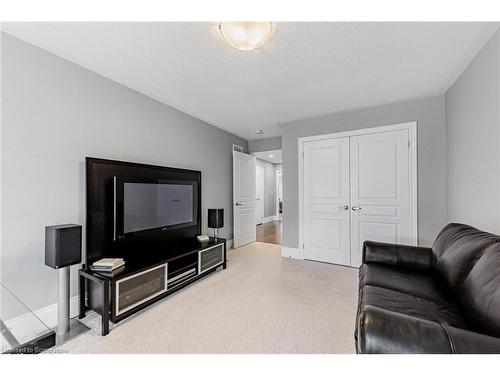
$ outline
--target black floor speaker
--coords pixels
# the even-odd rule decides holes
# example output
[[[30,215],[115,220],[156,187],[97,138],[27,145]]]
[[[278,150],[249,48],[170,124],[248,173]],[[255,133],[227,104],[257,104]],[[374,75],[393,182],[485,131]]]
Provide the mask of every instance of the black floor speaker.
[[[50,267],[55,268],[59,268],[81,263],[82,225],[68,224],[45,227],[45,264]]]

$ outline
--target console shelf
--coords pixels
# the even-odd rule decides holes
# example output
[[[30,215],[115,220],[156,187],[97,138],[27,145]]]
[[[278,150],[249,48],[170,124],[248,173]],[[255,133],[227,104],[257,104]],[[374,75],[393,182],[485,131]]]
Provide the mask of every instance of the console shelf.
[[[121,271],[112,276],[92,270],[85,264],[79,271],[80,299],[80,319],[84,317],[87,310],[94,310],[102,316],[102,335],[109,334],[109,321],[116,323],[189,284],[211,273],[221,266],[225,269],[227,264],[226,240],[210,238],[208,242],[201,243],[194,239],[190,239],[170,246],[153,257],[149,256],[146,261],[136,257],[125,257],[125,266]]]

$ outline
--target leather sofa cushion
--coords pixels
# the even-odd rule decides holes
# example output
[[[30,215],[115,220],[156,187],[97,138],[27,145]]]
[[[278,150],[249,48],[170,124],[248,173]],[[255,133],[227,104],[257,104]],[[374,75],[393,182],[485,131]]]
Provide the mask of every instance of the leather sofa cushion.
[[[436,280],[429,272],[418,271],[391,265],[372,263],[363,263],[359,269],[359,297],[357,315],[358,318],[362,307],[362,292],[361,288],[366,285],[376,286],[394,290],[430,300],[441,301],[446,299],[437,285]],[[358,333],[356,324],[354,335],[356,341]]]
[[[363,307],[369,305],[421,319],[437,322],[459,328],[468,328],[459,310],[451,303],[445,300],[439,301],[434,301],[393,290],[376,286],[366,285],[359,289],[359,299],[360,304],[358,314],[362,313]]]
[[[359,270],[359,286],[368,285],[377,286],[401,292],[415,296],[435,301],[441,301],[446,299],[438,284],[438,280],[429,272],[414,271],[380,264],[374,264],[364,263]]]
[[[439,234],[432,248],[432,266],[448,284],[452,289],[456,290],[463,282],[475,264],[478,259],[496,243],[500,241],[500,237],[474,228],[464,224],[459,224],[454,223],[446,225]]]
[[[460,290],[459,296],[463,309],[471,324],[482,332],[495,336],[500,338],[500,244],[484,254],[477,262],[465,280]]]

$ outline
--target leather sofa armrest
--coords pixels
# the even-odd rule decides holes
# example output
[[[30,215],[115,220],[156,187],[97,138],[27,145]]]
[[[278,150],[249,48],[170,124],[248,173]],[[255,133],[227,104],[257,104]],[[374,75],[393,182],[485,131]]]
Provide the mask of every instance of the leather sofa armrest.
[[[359,316],[358,323],[358,328],[357,353],[364,354],[417,354],[430,353],[449,354],[453,353],[452,347],[445,330],[441,324],[433,321],[429,321],[421,319],[369,305],[365,305]]]
[[[461,354],[500,354],[500,338],[490,336],[471,331],[448,326],[445,326],[453,346],[453,352]]]
[[[405,245],[393,244],[370,241],[365,241],[363,245],[362,258],[363,263],[379,263],[418,270],[424,270],[430,268],[431,264],[432,252],[431,248]]]
[[[364,354],[474,354],[500,354],[500,338],[485,335],[475,332],[444,325],[440,323],[421,319],[369,305],[365,305],[359,316],[358,325],[357,353]]]

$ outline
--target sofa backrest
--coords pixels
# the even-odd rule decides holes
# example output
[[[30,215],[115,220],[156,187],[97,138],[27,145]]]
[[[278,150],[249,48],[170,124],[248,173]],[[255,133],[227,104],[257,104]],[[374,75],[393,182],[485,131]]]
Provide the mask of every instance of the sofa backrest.
[[[500,337],[500,244],[497,244],[490,250],[484,253],[474,266],[459,289],[458,297],[461,303],[462,309],[467,316],[469,321],[478,329],[484,333],[493,336]]]
[[[432,266],[450,287],[457,292],[468,275],[476,263],[484,253],[500,242],[500,236],[485,232],[464,224],[451,223],[444,227],[438,235],[432,247]]]

